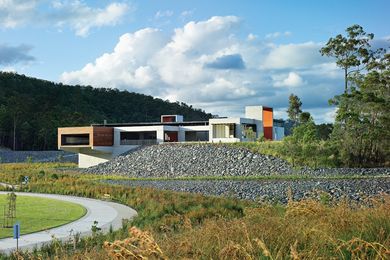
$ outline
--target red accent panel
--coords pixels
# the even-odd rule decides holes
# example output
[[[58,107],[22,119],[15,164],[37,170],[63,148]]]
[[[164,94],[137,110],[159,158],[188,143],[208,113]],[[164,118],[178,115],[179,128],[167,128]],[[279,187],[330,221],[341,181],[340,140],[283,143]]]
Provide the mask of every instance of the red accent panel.
[[[175,116],[163,116],[162,118],[162,122],[175,122],[175,118],[176,120]]]
[[[178,132],[165,132],[164,135],[164,141],[167,142],[178,142]]]
[[[264,135],[265,139],[270,140],[274,139],[273,138],[273,128],[271,127],[264,127]]]

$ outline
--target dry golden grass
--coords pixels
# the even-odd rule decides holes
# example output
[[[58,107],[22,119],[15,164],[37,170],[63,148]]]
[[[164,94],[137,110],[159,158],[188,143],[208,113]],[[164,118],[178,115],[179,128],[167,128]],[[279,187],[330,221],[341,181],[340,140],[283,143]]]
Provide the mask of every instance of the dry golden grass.
[[[201,226],[180,229],[180,232],[170,232],[158,236],[157,240],[165,254],[170,258],[181,259],[257,259],[261,258],[272,259],[390,259],[390,199],[388,195],[383,195],[380,200],[371,201],[369,206],[365,206],[349,203],[345,201],[329,206],[313,200],[308,200],[297,202],[290,201],[286,207],[280,207],[265,205],[254,208],[246,208],[244,218],[229,220],[222,218],[206,219]]]
[[[103,247],[111,259],[121,260],[128,259],[140,260],[149,259],[160,259],[162,260],[167,259],[162,252],[160,248],[154,240],[151,234],[147,232],[143,232],[135,227],[133,227],[128,231],[131,235],[130,237],[124,240],[119,240],[112,242],[104,242]]]
[[[175,229],[168,228],[146,232],[134,227],[129,230],[130,237],[112,242],[104,242],[103,249],[95,248],[87,248],[72,255],[63,254],[60,247],[53,259],[75,259],[79,260],[94,259],[204,259],[244,260],[267,259],[390,259],[390,196],[384,195],[378,199],[368,201],[366,206],[355,204],[345,201],[330,205],[326,205],[314,200],[307,200],[296,202],[290,200],[286,206],[260,205],[245,208],[244,217],[232,219],[216,217],[206,219],[200,224],[194,224],[189,217],[176,215],[173,219],[166,218],[166,223],[172,222],[176,225]],[[13,259],[43,259],[36,256],[32,257],[15,255]]]

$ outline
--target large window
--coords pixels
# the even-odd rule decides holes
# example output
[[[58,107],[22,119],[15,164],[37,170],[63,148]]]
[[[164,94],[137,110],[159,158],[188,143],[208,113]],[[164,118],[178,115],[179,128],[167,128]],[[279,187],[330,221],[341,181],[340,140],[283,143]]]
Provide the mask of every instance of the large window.
[[[61,135],[61,144],[64,145],[89,145],[89,134],[65,134]]]
[[[151,144],[155,144],[157,141],[157,135],[156,131],[143,131],[141,132],[121,132],[120,135],[120,141],[121,145],[134,145]]]
[[[213,138],[235,138],[235,124],[214,124],[213,127]]]
[[[209,139],[209,132],[207,131],[186,131],[185,134],[185,141],[208,141]]]

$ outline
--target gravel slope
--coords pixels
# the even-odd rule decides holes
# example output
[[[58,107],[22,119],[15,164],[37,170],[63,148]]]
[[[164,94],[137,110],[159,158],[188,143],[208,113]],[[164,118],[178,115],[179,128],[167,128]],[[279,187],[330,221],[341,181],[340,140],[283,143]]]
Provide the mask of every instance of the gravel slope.
[[[347,168],[337,169],[303,169],[298,171],[294,171],[289,163],[281,159],[272,156],[253,153],[247,149],[217,144],[165,144],[143,147],[138,149],[117,157],[108,162],[83,170],[84,173],[101,174],[113,174],[141,178],[176,177],[223,176],[241,176],[239,177],[252,176],[287,175],[295,174],[315,176],[356,175],[381,175],[390,176],[390,168],[370,169],[351,169]]]

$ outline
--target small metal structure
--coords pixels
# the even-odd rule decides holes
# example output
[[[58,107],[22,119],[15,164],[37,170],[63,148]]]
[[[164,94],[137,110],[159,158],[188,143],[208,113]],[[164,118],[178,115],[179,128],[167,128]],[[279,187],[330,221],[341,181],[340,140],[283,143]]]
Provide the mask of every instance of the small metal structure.
[[[18,253],[19,246],[18,239],[19,241],[20,235],[20,223],[17,223],[13,225],[13,238],[16,239],[16,250]]]
[[[15,220],[16,218],[16,195],[14,192],[10,192],[12,193],[7,194],[7,202],[5,206],[4,204],[4,213],[3,228],[12,228]]]

